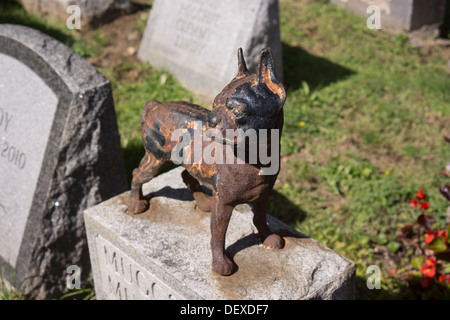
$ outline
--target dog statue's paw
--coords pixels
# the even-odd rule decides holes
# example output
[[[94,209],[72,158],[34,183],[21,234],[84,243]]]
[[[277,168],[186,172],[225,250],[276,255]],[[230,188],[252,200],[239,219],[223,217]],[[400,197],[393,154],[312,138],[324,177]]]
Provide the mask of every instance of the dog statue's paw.
[[[145,199],[141,200],[137,200],[131,201],[128,205],[127,211],[126,212],[127,214],[134,215],[142,213],[148,209],[149,207],[149,201]]]
[[[271,249],[282,249],[284,246],[285,242],[283,238],[276,234],[269,234],[271,235],[267,236],[262,245],[264,248]]]
[[[226,256],[225,256],[221,259],[213,259],[212,266],[214,272],[223,276],[227,276],[232,274],[234,270],[234,266],[232,261]]]

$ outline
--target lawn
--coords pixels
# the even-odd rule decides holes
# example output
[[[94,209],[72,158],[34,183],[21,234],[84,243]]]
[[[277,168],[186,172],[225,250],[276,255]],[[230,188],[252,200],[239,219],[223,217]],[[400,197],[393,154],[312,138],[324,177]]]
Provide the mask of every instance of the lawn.
[[[282,170],[273,192],[269,213],[357,263],[357,299],[424,299],[449,297],[450,287],[437,281],[423,289],[407,277],[422,266],[410,262],[417,254],[417,249],[398,239],[400,229],[413,222],[421,212],[409,204],[421,187],[427,193],[430,206],[426,213],[434,218],[432,225],[436,230],[445,226],[447,202],[440,194],[439,187],[450,179],[441,174],[450,158],[450,146],[442,137],[450,132],[450,79],[448,67],[449,49],[434,47],[422,50],[410,46],[408,34],[393,35],[383,31],[367,29],[365,19],[321,1],[305,1],[285,0],[280,2],[280,12],[285,82],[288,94],[285,106],[285,125],[281,142]],[[149,9],[136,13],[125,25],[114,22],[94,30],[70,31],[62,24],[52,23],[25,13],[15,1],[10,0],[0,6],[0,22],[23,23],[39,29],[59,39],[96,66],[112,83],[119,128],[128,174],[137,165],[143,152],[140,136],[140,113],[147,100],[184,100],[202,104],[193,94],[186,90],[170,75],[138,61],[134,54],[125,54],[127,47],[117,35],[121,28],[128,32],[142,36]],[[381,289],[369,290],[366,283],[368,277],[367,270],[373,264],[381,269]]]

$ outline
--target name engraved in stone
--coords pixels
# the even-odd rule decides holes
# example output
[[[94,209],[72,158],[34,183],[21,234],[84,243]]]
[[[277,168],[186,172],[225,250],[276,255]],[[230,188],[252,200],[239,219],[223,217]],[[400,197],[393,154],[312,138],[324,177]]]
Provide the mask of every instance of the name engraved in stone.
[[[217,7],[209,6],[204,6],[203,1],[193,1],[188,3],[186,2],[181,4],[178,9],[177,16],[174,27],[176,34],[174,44],[175,47],[189,52],[193,54],[202,55],[203,50],[211,39],[215,28],[218,28],[218,23],[222,15],[221,14]]]
[[[6,110],[2,108],[0,108],[0,130],[5,132],[5,134],[8,130],[9,123],[11,122],[13,116]]]
[[[127,300],[173,300],[183,299],[183,297],[176,293],[169,287],[159,279],[145,270],[128,256],[100,235],[96,236],[96,243],[100,267],[102,291],[106,294],[108,299]]]

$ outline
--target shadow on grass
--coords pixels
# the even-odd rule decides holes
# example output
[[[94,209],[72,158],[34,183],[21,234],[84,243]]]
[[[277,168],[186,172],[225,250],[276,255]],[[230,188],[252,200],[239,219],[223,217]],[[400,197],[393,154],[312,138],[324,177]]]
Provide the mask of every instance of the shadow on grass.
[[[126,174],[127,178],[128,186],[130,186],[132,177],[132,171],[139,166],[139,164],[145,153],[144,147],[143,146],[142,141],[134,139],[136,140],[131,140],[124,146],[122,145],[122,150],[125,167]]]
[[[441,284],[435,281],[425,288],[420,285],[419,281],[407,283],[406,281],[397,280],[395,293],[382,289],[369,289],[367,284],[368,274],[367,278],[359,276],[356,277],[355,300],[450,300],[450,289],[445,284]],[[381,279],[381,284],[383,283],[383,279]]]
[[[268,208],[267,213],[272,216],[285,223],[295,228],[295,226],[303,221],[306,217],[306,212],[299,207],[282,194],[276,190],[272,190],[270,195],[270,199]]]
[[[367,284],[368,278],[363,277],[359,276],[356,276],[355,291],[355,300],[398,300],[415,299],[411,292],[409,287],[405,285],[400,285],[399,290],[399,294],[397,295],[392,294],[392,292],[383,289],[379,289],[373,288],[374,289],[369,289]]]
[[[450,1],[446,1],[445,13],[444,18],[443,24],[441,25],[440,32],[440,36],[443,38],[448,39],[446,38],[450,39]]]
[[[284,82],[287,88],[287,89],[294,90],[298,89],[303,81],[307,82],[310,88],[314,89],[321,86],[325,86],[332,83],[346,78],[356,72],[325,59],[311,54],[299,47],[294,47],[282,42],[284,70]]]

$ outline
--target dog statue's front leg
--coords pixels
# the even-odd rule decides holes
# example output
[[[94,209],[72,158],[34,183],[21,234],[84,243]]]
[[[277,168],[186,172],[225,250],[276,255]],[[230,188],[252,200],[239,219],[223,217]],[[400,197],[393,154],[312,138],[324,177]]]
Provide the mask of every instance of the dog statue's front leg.
[[[280,236],[274,233],[272,233],[267,224],[266,216],[266,212],[268,204],[269,196],[258,201],[253,203],[253,209],[254,213],[253,222],[259,233],[259,236],[263,247],[269,249],[281,249],[284,247],[285,243],[284,239]]]
[[[214,204],[211,217],[211,239],[212,261],[212,267],[214,272],[224,276],[229,275],[233,273],[234,265],[232,261],[226,256],[225,249],[225,238],[227,229],[231,216],[233,210],[233,206],[222,204],[217,194],[214,194]]]

